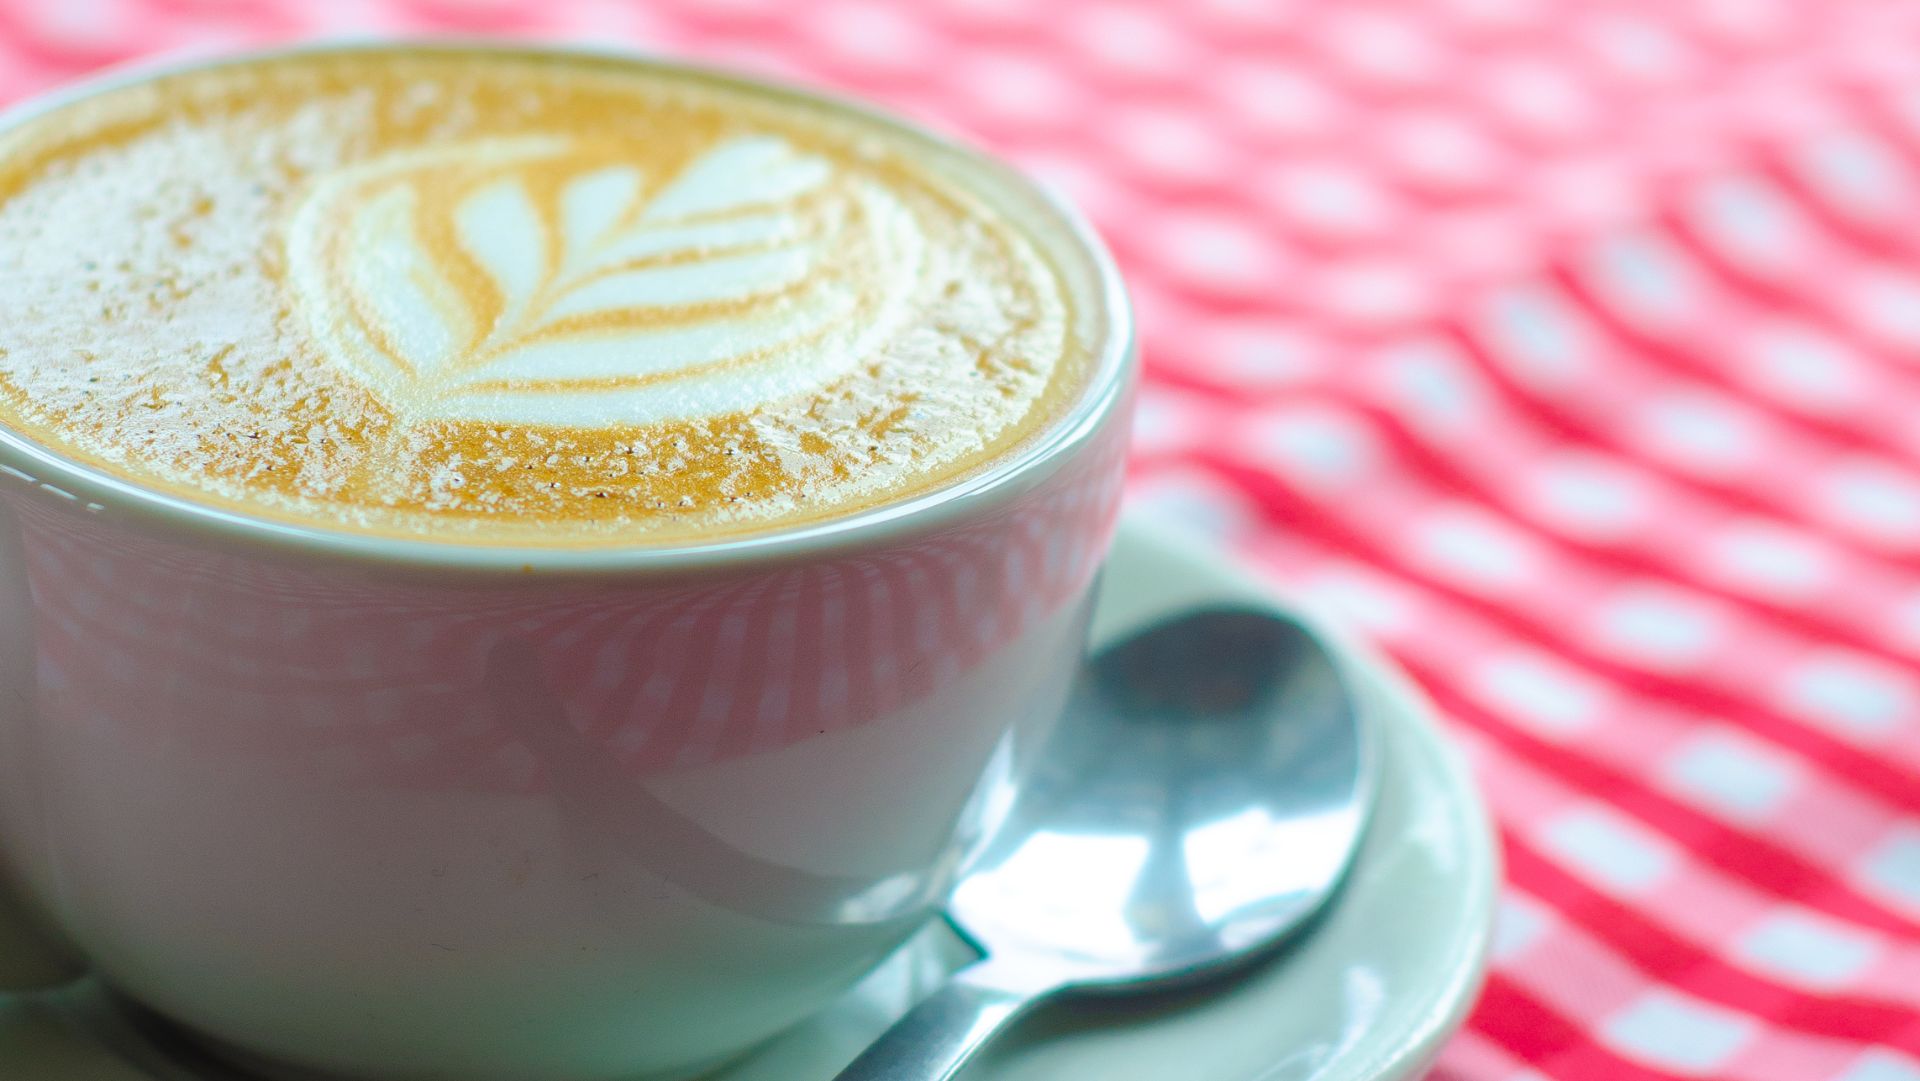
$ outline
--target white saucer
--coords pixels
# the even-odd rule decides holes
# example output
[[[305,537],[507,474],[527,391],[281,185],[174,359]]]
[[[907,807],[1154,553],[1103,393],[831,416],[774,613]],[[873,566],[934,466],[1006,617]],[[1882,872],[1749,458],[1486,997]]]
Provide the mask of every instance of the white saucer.
[[[1392,669],[1365,649],[1346,642],[1346,654],[1387,750],[1379,806],[1364,849],[1332,911],[1282,956],[1231,983],[1173,998],[1095,1003],[1044,1012],[966,1073],[977,1081],[1167,1081],[1396,1081],[1418,1077],[1470,1007],[1482,977],[1496,890],[1497,855],[1484,811],[1460,761],[1434,730],[1428,707]],[[193,1081],[206,1075],[159,1064],[94,989],[83,986],[49,994],[0,999],[0,1076],[11,1081]],[[715,1075],[711,1081],[824,1081],[965,955],[956,940],[937,927],[923,934],[824,1013]],[[1094,638],[1102,641],[1198,602],[1237,599],[1276,601],[1272,593],[1211,553],[1146,522],[1125,524],[1105,576]]]

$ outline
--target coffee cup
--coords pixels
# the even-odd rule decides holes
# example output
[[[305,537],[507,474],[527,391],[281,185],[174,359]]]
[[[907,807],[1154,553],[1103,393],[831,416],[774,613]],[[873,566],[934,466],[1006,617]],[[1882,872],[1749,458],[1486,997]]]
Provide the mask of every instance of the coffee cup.
[[[1045,227],[1088,338],[1086,374],[1031,437],[919,491],[762,528],[579,545],[362,529],[183,491],[76,452],[26,423],[0,423],[0,860],[9,890],[0,921],[39,946],[12,950],[3,976],[22,987],[90,968],[120,995],[232,1060],[267,1074],[409,1081],[590,1081],[694,1075],[817,1010],[923,925],[1008,802],[1068,689],[1119,496],[1135,353],[1126,303],[1110,261],[1085,226],[998,164],[862,108],[660,61],[467,45],[312,47],[169,69],[172,74],[391,54],[457,55],[480,67],[527,57],[801,101],[918,152],[967,163]],[[0,135],[161,76],[117,76],[13,111]]]

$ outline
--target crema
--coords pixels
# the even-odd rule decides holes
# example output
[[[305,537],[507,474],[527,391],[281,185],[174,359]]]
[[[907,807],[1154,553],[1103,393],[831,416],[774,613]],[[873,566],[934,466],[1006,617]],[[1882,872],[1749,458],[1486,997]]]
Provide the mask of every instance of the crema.
[[[678,544],[854,515],[976,477],[1044,435],[1085,392],[1099,346],[1096,273],[1055,214],[1022,183],[984,160],[857,110],[729,78],[634,60],[473,49],[386,47],[295,53],[203,67],[116,86],[38,114],[0,135],[0,423],[66,456],[180,498],[321,528],[509,545]]]

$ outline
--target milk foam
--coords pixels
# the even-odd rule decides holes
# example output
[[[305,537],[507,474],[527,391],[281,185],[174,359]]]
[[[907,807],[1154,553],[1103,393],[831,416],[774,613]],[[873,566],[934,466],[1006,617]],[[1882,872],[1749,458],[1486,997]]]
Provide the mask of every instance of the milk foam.
[[[830,163],[768,135],[719,142],[659,184],[631,165],[595,161],[590,148],[552,137],[492,140],[400,153],[344,170],[315,186],[293,218],[288,237],[288,267],[304,310],[328,354],[400,414],[409,418],[588,427],[699,419],[768,406],[844,377],[900,327],[927,254],[925,228],[899,200],[872,182],[838,175]]]
[[[0,303],[0,423],[143,484],[258,514],[327,526],[482,543],[676,543],[849,513],[915,494],[986,467],[1042,432],[1082,388],[1096,321],[1083,256],[1024,190],[968,157],[844,110],[772,91],[626,61],[399,48],[305,54],[212,67],[97,95],[27,122],[0,139]]]

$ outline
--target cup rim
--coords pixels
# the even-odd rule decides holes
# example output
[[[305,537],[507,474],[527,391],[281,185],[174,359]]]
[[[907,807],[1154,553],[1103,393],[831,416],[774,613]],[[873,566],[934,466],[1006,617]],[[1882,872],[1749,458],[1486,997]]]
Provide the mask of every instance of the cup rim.
[[[0,423],[0,471],[55,501],[253,550],[264,550],[378,566],[521,575],[543,571],[585,573],[693,570],[788,559],[885,543],[981,515],[1037,485],[1089,443],[1122,407],[1138,363],[1135,328],[1123,281],[1111,253],[1087,218],[1059,191],[967,141],[847,95],[730,69],[723,65],[656,54],[625,46],[555,41],[510,42],[454,36],[410,37],[402,35],[334,38],[221,52],[140,58],[73,81],[0,110],[0,132],[97,94],[179,73],[314,54],[422,51],[588,59],[617,62],[783,96],[839,111],[964,158],[1033,200],[1091,268],[1102,338],[1087,382],[1069,409],[1026,446],[981,471],[902,500],[827,520],[706,541],[659,545],[538,546],[448,542],[333,529],[248,514],[151,488],[63,454]]]

